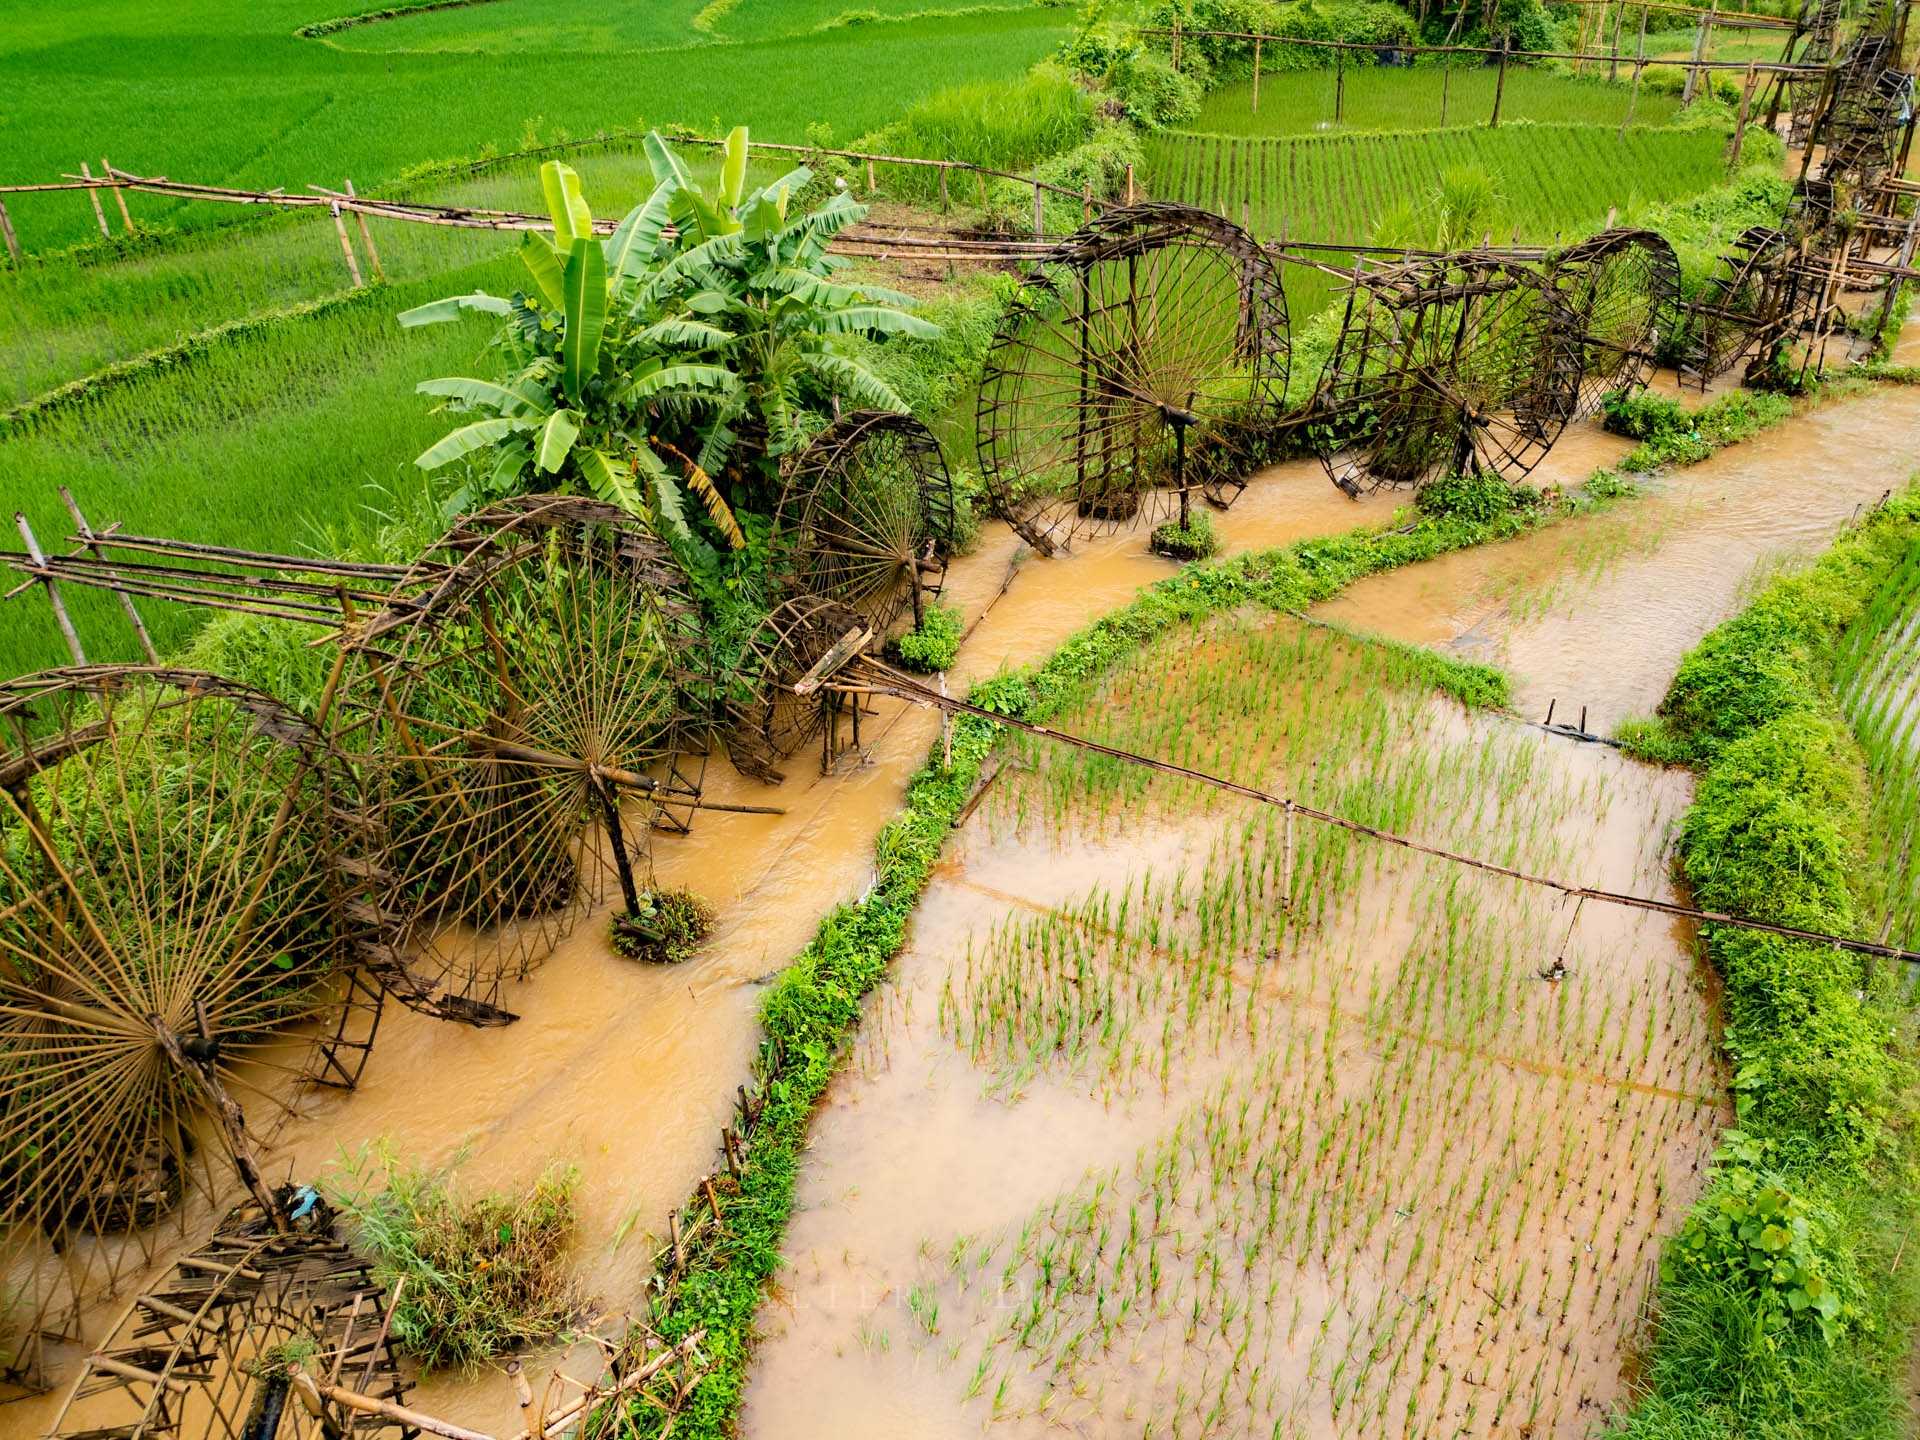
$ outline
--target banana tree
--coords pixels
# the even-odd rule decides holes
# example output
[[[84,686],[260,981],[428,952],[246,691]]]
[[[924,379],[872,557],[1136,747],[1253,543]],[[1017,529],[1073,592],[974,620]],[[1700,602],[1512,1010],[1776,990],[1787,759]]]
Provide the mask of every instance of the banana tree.
[[[905,409],[884,381],[832,347],[841,334],[937,336],[936,328],[906,313],[908,296],[830,281],[840,262],[825,252],[828,241],[865,212],[844,195],[799,219],[788,218],[789,199],[812,177],[801,167],[750,193],[746,188],[748,141],[744,127],[727,137],[717,190],[708,194],[656,132],[645,140],[655,188],[602,239],[574,172],[556,161],[542,166],[541,177],[554,235],[529,235],[520,250],[532,285],[508,299],[477,293],[435,301],[400,315],[402,325],[438,324],[473,310],[504,318],[493,345],[504,361],[502,379],[451,377],[423,382],[418,388],[467,420],[417,458],[426,470],[467,459],[470,479],[451,501],[457,507],[535,488],[580,488],[651,520],[664,532],[692,539],[685,500],[691,495],[727,544],[742,547],[744,535],[717,475],[731,468],[736,499],[744,472],[771,467],[806,434],[805,415],[843,399],[868,408]]]

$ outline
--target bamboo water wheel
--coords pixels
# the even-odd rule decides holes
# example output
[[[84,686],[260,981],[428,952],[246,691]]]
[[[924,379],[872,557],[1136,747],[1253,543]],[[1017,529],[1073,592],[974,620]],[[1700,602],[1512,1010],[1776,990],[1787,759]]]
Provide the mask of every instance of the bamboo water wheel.
[[[345,1435],[389,1434],[408,1440],[413,1428],[365,1411],[328,1407],[318,1416],[302,1398],[303,1378],[313,1378],[392,1405],[406,1393],[384,1322],[385,1297],[366,1263],[340,1241],[323,1202],[284,1232],[256,1206],[243,1207],[222,1219],[213,1237],[136,1295],[79,1375],[52,1428],[56,1440],[336,1440]]]
[[[1357,275],[1348,292],[1343,328],[1323,374],[1310,433],[1330,478],[1351,496],[1384,488],[1412,488],[1453,473],[1492,473],[1517,482],[1545,455],[1578,407],[1583,377],[1579,324],[1557,289],[1534,266],[1493,252],[1465,252],[1445,256],[1415,258]]]
[[[677,768],[696,625],[671,553],[626,512],[590,499],[537,496],[503,503],[459,523],[420,561],[421,582],[402,581],[387,608],[347,631],[346,744],[359,756],[390,845],[386,906],[407,919],[413,965],[457,996],[492,1007],[504,981],[524,977],[540,964],[614,880],[631,893],[650,827],[673,803],[698,804],[698,789]]]
[[[954,491],[937,438],[924,424],[908,415],[864,410],[836,420],[803,451],[787,475],[777,523],[791,586],[798,592],[837,600],[864,614],[876,636],[885,639],[907,624],[918,627],[927,604],[939,596],[954,541]]]
[[[1788,42],[1788,57],[1803,67],[1825,67],[1832,58],[1842,9],[1841,0],[1804,0],[1795,34]],[[1796,70],[1782,82],[1786,86],[1790,118],[1787,145],[1796,149],[1805,146],[1815,120],[1825,81],[1818,68]],[[1791,56],[1794,42],[1805,37],[1797,58]]]
[[[784,602],[769,615],[750,640],[736,679],[725,734],[728,756],[741,774],[773,784],[785,779],[781,764],[812,744],[821,743],[823,770],[834,758],[839,719],[844,712],[851,716],[857,744],[859,709],[853,698],[821,685],[875,638],[867,616],[840,601],[805,595]]]
[[[1154,203],[1112,209],[1053,249],[1004,316],[986,361],[977,412],[980,469],[994,509],[1037,551],[1047,555],[1078,537],[1151,520],[1173,502],[1185,518],[1191,489],[1202,485],[1216,505],[1230,504],[1243,487],[1250,444],[1278,418],[1284,404],[1290,352],[1284,291],[1272,260],[1252,237],[1220,216],[1178,205]]]
[[[1689,309],[1689,343],[1681,374],[1703,387],[1751,354],[1766,353],[1773,344],[1801,329],[1810,298],[1803,266],[1798,261],[1796,248],[1781,230],[1753,226],[1739,236],[1720,261],[1700,298]]]
[[[8,1315],[12,1377],[34,1384],[46,1347],[76,1340],[78,1312],[183,1234],[189,1193],[211,1200],[228,1188],[234,1169],[260,1195],[244,1101],[256,1120],[285,1116],[303,1080],[350,1087],[357,1080],[380,1017],[382,990],[362,966],[385,949],[386,933],[369,893],[377,870],[353,772],[315,723],[248,687],[193,671],[96,665],[47,672],[0,684],[0,1053],[10,1077],[0,1120],[0,1262],[15,1301]]]
[[[1617,390],[1630,392],[1643,388],[1652,373],[1662,339],[1671,334],[1679,292],[1680,266],[1673,248],[1661,235],[1647,230],[1617,229],[1601,233],[1554,256],[1551,275],[1574,321],[1580,352],[1580,378],[1572,420],[1596,414],[1606,393]]]
[[[1831,99],[1815,140],[1826,143],[1819,173],[1828,181],[1868,190],[1879,183],[1895,164],[1904,127],[1914,103],[1914,75],[1894,68],[1897,59],[1889,36],[1869,31],[1856,40],[1833,75]]]

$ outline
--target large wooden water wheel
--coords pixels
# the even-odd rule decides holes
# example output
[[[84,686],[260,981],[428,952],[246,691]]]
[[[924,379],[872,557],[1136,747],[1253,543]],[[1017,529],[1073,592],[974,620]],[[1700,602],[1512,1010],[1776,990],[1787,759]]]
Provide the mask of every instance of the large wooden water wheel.
[[[679,570],[666,548],[623,510],[588,499],[538,495],[504,503],[460,522],[421,560],[419,581],[402,581],[385,611],[347,628],[346,742],[360,757],[390,843],[386,906],[406,918],[414,966],[455,994],[491,1006],[503,981],[526,976],[616,881],[631,893],[651,823],[669,799],[690,800],[674,771],[696,625]]]
[[[1689,341],[1681,375],[1703,387],[1750,355],[1766,353],[1772,345],[1801,330],[1810,297],[1805,267],[1799,262],[1796,247],[1781,230],[1753,226],[1741,234],[1721,258],[1699,299],[1689,307]]]
[[[0,1119],[0,1204],[12,1376],[32,1384],[46,1346],[74,1340],[78,1312],[180,1237],[189,1193],[215,1197],[239,1179],[262,1194],[243,1102],[257,1124],[287,1112],[299,1082],[355,1083],[379,1018],[381,993],[362,968],[387,940],[370,893],[378,858],[362,815],[355,774],[316,724],[251,688],[193,671],[96,665],[47,672],[0,684],[0,1058],[8,1078]]]
[[[342,1391],[391,1407],[406,1393],[385,1323],[386,1297],[364,1261],[339,1240],[324,1203],[317,1203],[294,1225],[277,1224],[257,1206],[243,1207],[222,1219],[212,1238],[134,1296],[78,1376],[50,1432],[60,1440],[341,1440],[344,1435],[390,1435],[406,1440],[417,1432],[397,1420],[340,1403]]]
[[[1004,316],[986,361],[977,412],[980,469],[995,511],[1038,551],[1048,555],[1076,537],[1149,520],[1173,502],[1186,515],[1190,491],[1203,484],[1215,504],[1228,504],[1243,487],[1250,444],[1273,424],[1284,405],[1290,351],[1284,291],[1272,260],[1253,238],[1224,218],[1189,207],[1156,203],[1113,209],[1055,247]]]
[[[729,699],[725,741],[730,760],[741,773],[772,784],[784,780],[783,762],[814,744],[821,744],[823,769],[832,763],[840,717],[851,716],[857,741],[859,708],[844,694],[823,684],[873,643],[874,635],[867,616],[842,602],[817,596],[802,596],[784,602],[769,615],[749,641]]]
[[[1310,434],[1332,480],[1351,495],[1384,488],[1412,488],[1454,473],[1492,473],[1517,482],[1545,455],[1578,407],[1582,374],[1580,327],[1559,291],[1534,267],[1496,253],[1466,252],[1446,256],[1415,258],[1357,276],[1348,293],[1342,330],[1323,375]]]
[[[1825,143],[1819,174],[1829,182],[1868,190],[1880,183],[1895,163],[1905,126],[1914,104],[1914,75],[1894,68],[1897,57],[1889,35],[1868,31],[1855,41],[1834,73],[1827,111],[1820,121],[1814,143]]]
[[[779,543],[792,587],[802,593],[838,600],[866,616],[876,636],[885,639],[909,623],[918,627],[927,604],[938,597],[954,542],[954,489],[936,436],[911,415],[862,410],[833,422],[801,453],[787,475],[778,517]]]
[[[1671,334],[1679,292],[1680,266],[1671,244],[1654,231],[1617,229],[1600,233],[1552,257],[1551,277],[1573,319],[1580,353],[1580,377],[1573,416],[1576,421],[1598,412],[1604,396],[1613,390],[1631,392],[1643,387],[1652,373],[1662,338]]]

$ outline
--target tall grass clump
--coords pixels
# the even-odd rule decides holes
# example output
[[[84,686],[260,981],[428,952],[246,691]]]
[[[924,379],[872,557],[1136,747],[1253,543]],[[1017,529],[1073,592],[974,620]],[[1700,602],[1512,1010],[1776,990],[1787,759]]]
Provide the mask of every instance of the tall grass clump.
[[[1912,1012],[1906,983],[1890,967],[1824,946],[1705,926],[1706,953],[1724,980],[1725,1045],[1733,1066],[1738,1129],[1726,1135],[1710,1188],[1665,1254],[1645,1396],[1613,1433],[1628,1440],[1745,1435],[1892,1437],[1904,1434],[1906,1345],[1920,1296],[1893,1260],[1917,1203],[1910,1129],[1913,1111]],[[1787,925],[1849,935],[1863,932],[1869,783],[1861,747],[1845,721],[1837,688],[1850,630],[1870,617],[1873,598],[1906,561],[1920,532],[1920,492],[1910,490],[1856,523],[1814,566],[1776,579],[1683,660],[1657,721],[1631,728],[1628,743],[1644,753],[1694,764],[1701,779],[1681,836],[1681,865],[1698,904]]]
[[[349,1158],[329,1188],[329,1197],[353,1222],[356,1247],[373,1261],[375,1276],[390,1290],[404,1280],[392,1327],[393,1338],[428,1371],[456,1367],[473,1371],[492,1356],[557,1338],[578,1315],[581,1303],[569,1258],[576,1222],[577,1171],[556,1165],[517,1194],[490,1193],[467,1199],[456,1194],[450,1175],[400,1160],[387,1148],[377,1147]]]
[[[1023,172],[1044,159],[1072,149],[1092,134],[1093,100],[1054,66],[1039,66],[1015,83],[972,83],[941,89],[910,107],[900,119],[861,138],[853,149],[961,161],[1008,172]],[[938,192],[938,171],[915,166],[905,173],[889,177],[889,186],[905,196],[922,198]]]

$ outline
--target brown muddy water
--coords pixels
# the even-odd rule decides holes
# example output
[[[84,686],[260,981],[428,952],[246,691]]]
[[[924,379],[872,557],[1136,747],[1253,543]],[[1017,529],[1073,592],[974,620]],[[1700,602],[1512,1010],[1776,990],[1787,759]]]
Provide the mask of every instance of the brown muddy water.
[[[1555,702],[1557,721],[1577,722],[1584,709],[1588,728],[1602,733],[1657,706],[1681,657],[1706,631],[1739,608],[1757,573],[1825,545],[1848,519],[1906,481],[1920,462],[1920,389],[1886,388],[1804,414],[1693,467],[1647,482],[1641,499],[1503,544],[1441,557],[1430,563],[1362,581],[1314,613],[1355,627],[1502,666],[1513,674],[1516,709],[1536,721]]]
[[[691,886],[718,909],[717,927],[700,955],[672,969],[642,966],[617,957],[604,941],[606,911],[584,916],[543,967],[500,997],[522,1019],[502,1029],[476,1031],[430,1020],[390,1003],[359,1089],[308,1096],[278,1128],[264,1158],[269,1175],[319,1180],[365,1145],[387,1143],[399,1157],[434,1167],[454,1164],[462,1192],[524,1186],[553,1162],[578,1165],[580,1222],[575,1262],[594,1313],[621,1311],[639,1295],[671,1210],[715,1163],[719,1133],[757,1045],[761,987],[804,946],[831,905],[859,897],[871,881],[872,845],[939,730],[932,714],[883,702],[864,756],[827,778],[801,759],[778,788],[741,780],[718,758],[706,770],[707,795],[721,801],[786,807],[782,817],[702,814],[689,836],[657,836],[653,849],[660,883]],[[1016,565],[1016,537],[996,524],[948,576],[946,599],[979,625],[955,679],[1041,658],[1074,630],[1173,569],[1145,552],[1145,534],[1118,536],[1057,560]],[[1354,506],[1315,470],[1296,483],[1257,484],[1218,525],[1229,546],[1248,548],[1345,530],[1388,512],[1386,505]],[[491,1370],[476,1377],[433,1376],[413,1393],[417,1407],[473,1428],[510,1435],[521,1421],[507,1378]],[[40,1436],[54,1416],[63,1385],[48,1396],[0,1406],[0,1436]],[[554,1362],[585,1372],[592,1351],[528,1363],[536,1390]],[[92,1342],[124,1301],[96,1305],[85,1325]],[[204,1233],[211,1214],[187,1233]]]
[[[1723,1113],[1710,1008],[1685,930],[1653,916],[1559,906],[1496,881],[1313,832],[1289,846],[1276,811],[1033,750],[956,841],[923,901],[896,973],[871,1002],[855,1055],[815,1122],[780,1280],[766,1306],[742,1429],[753,1437],[1036,1435],[1584,1435],[1621,1396],[1622,1346],[1648,1290],[1657,1243],[1694,1195]],[[1651,894],[1668,894],[1667,845],[1690,792],[1686,779],[1426,699],[1372,651],[1271,618],[1197,648],[1184,638],[1118,679],[1062,724],[1440,840]]]

